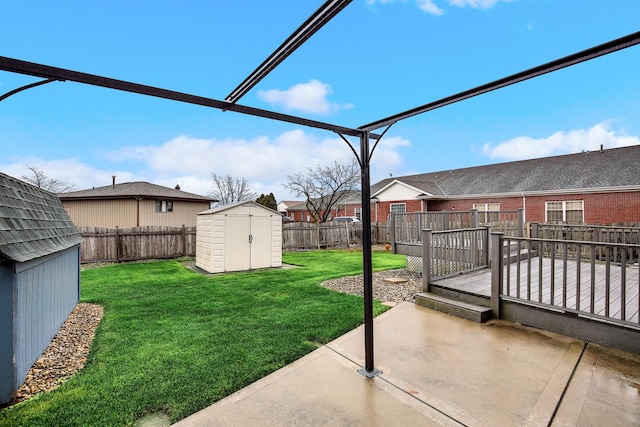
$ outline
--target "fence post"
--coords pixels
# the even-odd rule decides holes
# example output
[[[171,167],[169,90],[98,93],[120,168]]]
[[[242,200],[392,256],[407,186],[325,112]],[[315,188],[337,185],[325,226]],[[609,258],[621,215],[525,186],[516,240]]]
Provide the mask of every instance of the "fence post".
[[[425,229],[421,231],[422,235],[422,261],[423,263],[422,272],[423,292],[429,292],[431,277],[432,255],[432,229]]]
[[[500,297],[503,280],[504,257],[503,256],[503,233],[491,233],[491,243],[492,251],[491,255],[492,259],[491,266],[491,309],[494,318],[499,319],[500,317]]]
[[[471,223],[471,228],[479,228],[479,214],[477,209],[473,209],[471,210],[470,211],[471,215],[471,219],[472,225]]]
[[[518,233],[517,237],[524,237],[524,229],[525,211],[523,208],[519,208],[517,212],[518,220]]]
[[[182,242],[183,249],[182,254],[183,257],[187,255],[187,250],[186,231],[184,223],[181,228]]]
[[[389,228],[389,234],[391,242],[390,243],[391,245],[392,253],[397,254],[396,249],[395,228],[395,213],[390,213]]]
[[[120,245],[119,228],[117,225],[115,228],[115,246],[116,262],[120,263]]]

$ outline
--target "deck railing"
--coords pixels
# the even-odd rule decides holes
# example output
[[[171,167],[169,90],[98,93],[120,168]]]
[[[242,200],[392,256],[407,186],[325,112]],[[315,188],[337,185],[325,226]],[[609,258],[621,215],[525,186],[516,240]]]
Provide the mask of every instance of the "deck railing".
[[[640,276],[638,268],[638,254],[640,246],[635,244],[608,243],[589,241],[510,237],[492,233],[492,264],[500,266],[492,269],[492,310],[499,316],[501,298],[562,312],[571,315],[595,319],[640,329]],[[515,250],[509,253],[513,247],[524,247],[525,251]],[[510,259],[513,263],[503,262]]]
[[[465,272],[487,267],[489,263],[489,228],[472,228],[444,231],[422,230],[423,242],[422,248],[423,268],[423,283],[429,283],[433,280],[459,274]]]
[[[391,215],[389,230],[391,234],[390,242],[418,243],[422,241],[422,230],[427,229],[438,231],[469,229],[474,229],[486,226],[491,226],[493,230],[501,232],[508,236],[524,236],[524,209],[504,211],[480,211],[476,210],[464,211],[424,212],[398,213]]]

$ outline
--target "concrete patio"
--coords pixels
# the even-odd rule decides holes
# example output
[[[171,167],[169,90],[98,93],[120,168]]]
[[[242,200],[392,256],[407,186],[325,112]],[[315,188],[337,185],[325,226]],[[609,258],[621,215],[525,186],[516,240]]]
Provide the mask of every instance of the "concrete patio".
[[[364,328],[358,328],[234,394],[179,422],[175,426],[279,426],[458,425],[481,426],[582,426],[587,425],[640,426],[640,355],[631,354],[560,335],[503,321],[492,321],[480,324],[427,309],[411,303],[403,303],[374,319],[375,365],[383,374],[369,380],[356,371],[364,364]]]

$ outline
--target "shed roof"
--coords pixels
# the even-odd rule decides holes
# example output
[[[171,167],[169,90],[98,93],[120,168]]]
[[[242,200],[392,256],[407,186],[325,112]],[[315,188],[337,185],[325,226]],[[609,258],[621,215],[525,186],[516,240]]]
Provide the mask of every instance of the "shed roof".
[[[423,191],[428,198],[441,198],[487,194],[497,194],[578,191],[582,192],[600,190],[640,189],[640,175],[637,168],[640,163],[640,145],[625,147],[504,163],[426,173],[385,179],[372,186],[371,193],[373,197],[396,180]]]
[[[216,199],[195,194],[142,181],[113,184],[101,187],[58,194],[60,199],[64,201],[83,200],[126,199],[138,197],[145,198],[162,198],[176,200],[210,202],[215,202]]]
[[[238,206],[249,205],[267,210],[268,211],[279,216],[283,216],[280,213],[274,210],[256,202],[251,200],[247,200],[245,201],[241,201],[232,203],[225,205],[220,206],[198,213],[198,215],[203,215],[214,214],[218,213],[238,207]]]
[[[59,199],[55,194],[26,183],[0,172],[0,258],[19,262],[23,262],[49,255],[71,247],[79,243],[83,240],[68,215]]]

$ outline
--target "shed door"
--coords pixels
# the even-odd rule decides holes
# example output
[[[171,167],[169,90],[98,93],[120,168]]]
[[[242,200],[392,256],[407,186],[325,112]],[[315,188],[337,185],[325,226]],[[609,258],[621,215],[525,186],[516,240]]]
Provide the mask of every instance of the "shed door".
[[[251,234],[252,238],[251,249],[251,268],[262,268],[271,267],[272,263],[272,222],[270,216],[251,216]]]
[[[251,230],[250,223],[250,217],[246,215],[240,215],[236,216],[230,215],[226,215],[225,220],[224,264],[224,271],[239,271],[251,269],[251,245],[249,239]]]
[[[271,217],[266,217],[242,215],[227,215],[225,218],[225,228],[224,271],[242,271],[251,269],[271,267],[272,263],[272,226]]]

